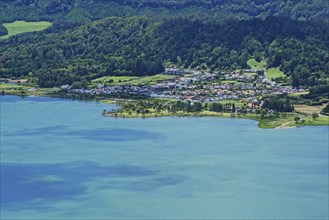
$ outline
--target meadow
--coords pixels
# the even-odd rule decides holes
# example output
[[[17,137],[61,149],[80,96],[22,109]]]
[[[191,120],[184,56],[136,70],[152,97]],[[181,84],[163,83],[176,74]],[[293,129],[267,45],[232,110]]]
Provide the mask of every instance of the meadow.
[[[285,77],[285,74],[278,68],[280,67],[272,67],[267,69],[267,75],[269,79],[273,79],[281,77]],[[251,69],[266,69],[267,64],[266,61],[262,60],[261,62],[258,62],[254,59],[250,59],[247,61],[248,67],[249,65]]]
[[[280,67],[275,67],[277,68],[269,68],[267,71],[267,75],[269,79],[273,79],[281,77],[285,77],[285,74],[278,68]]]
[[[107,76],[96,79],[91,82],[96,83],[106,83],[110,85],[153,85],[157,83],[162,81],[171,79],[175,78],[175,76],[163,74],[156,74],[158,75],[142,77],[130,76]]]
[[[8,30],[8,34],[3,36],[0,36],[0,40],[9,38],[10,37],[23,33],[29,32],[40,31],[45,29],[51,26],[52,25],[51,23],[46,21],[36,22],[17,21],[16,21],[12,23],[4,23],[4,27]]]
[[[251,69],[262,69],[266,68],[267,63],[265,63],[267,62],[263,60],[260,62],[258,62],[254,59],[250,59],[247,61],[247,65],[250,66]]]

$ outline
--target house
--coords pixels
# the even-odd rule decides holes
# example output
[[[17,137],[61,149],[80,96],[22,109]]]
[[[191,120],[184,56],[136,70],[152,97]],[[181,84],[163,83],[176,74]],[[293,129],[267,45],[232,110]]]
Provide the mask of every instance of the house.
[[[29,81],[27,80],[29,79],[25,79],[13,80],[9,79],[8,82],[8,83],[13,84],[24,84]]]

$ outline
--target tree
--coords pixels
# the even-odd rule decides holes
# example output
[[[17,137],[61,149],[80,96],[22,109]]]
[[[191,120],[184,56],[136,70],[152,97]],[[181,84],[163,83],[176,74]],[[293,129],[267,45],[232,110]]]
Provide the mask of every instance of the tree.
[[[236,111],[236,107],[234,103],[232,105],[232,113],[235,113]]]
[[[319,114],[317,113],[312,113],[312,116],[313,120],[317,120],[315,119],[319,117]]]
[[[297,116],[295,117],[294,118],[295,123],[298,123],[300,121],[300,117]]]

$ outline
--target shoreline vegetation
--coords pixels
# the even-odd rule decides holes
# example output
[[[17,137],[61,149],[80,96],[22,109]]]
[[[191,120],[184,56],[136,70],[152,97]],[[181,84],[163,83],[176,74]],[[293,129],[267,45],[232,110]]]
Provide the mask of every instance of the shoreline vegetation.
[[[120,107],[116,110],[110,110],[112,111],[103,110],[102,114],[107,117],[122,118],[140,118],[163,117],[218,117],[225,118],[246,119],[258,121],[258,127],[263,128],[284,128],[304,126],[329,126],[329,116],[319,114],[321,110],[322,106],[313,107],[305,105],[295,105],[295,111],[291,112],[282,112],[273,114],[268,112],[248,113],[241,113],[236,110],[232,111],[233,106],[237,108],[241,107],[243,103],[240,103],[234,100],[226,100],[218,104],[222,105],[219,110],[212,111],[208,108],[215,108],[209,106],[205,108],[203,104],[198,104],[199,106],[194,109],[180,109],[183,107],[169,108],[167,103],[176,101],[165,99],[140,99],[140,100],[125,98],[109,98],[94,96],[96,97],[82,97],[65,93],[60,93],[60,88],[49,88],[37,89],[27,86],[0,83],[0,90],[2,95],[15,95],[24,97],[29,96],[43,96],[87,100],[101,102],[107,104],[113,104]],[[134,109],[133,103],[141,103],[144,102],[158,106],[151,106]],[[127,105],[128,102],[128,107],[124,108],[123,106]],[[207,105],[212,105],[208,103]]]
[[[144,118],[171,117],[218,117],[223,118],[242,119],[246,119],[253,120],[258,122],[258,127],[266,129],[285,128],[297,127],[308,126],[329,126],[329,116],[320,115],[319,117],[314,119],[311,115],[304,114],[296,112],[292,113],[282,113],[279,117],[275,118],[270,118],[262,119],[259,114],[251,114],[249,113],[245,114],[231,113],[221,112],[203,111],[195,113],[196,112],[185,112],[181,111],[173,113],[168,111],[154,112],[142,114],[138,114],[125,111],[119,109],[116,111],[103,111],[103,115],[107,117],[122,118]],[[300,118],[296,123],[295,118]],[[107,101],[102,100],[103,103]]]

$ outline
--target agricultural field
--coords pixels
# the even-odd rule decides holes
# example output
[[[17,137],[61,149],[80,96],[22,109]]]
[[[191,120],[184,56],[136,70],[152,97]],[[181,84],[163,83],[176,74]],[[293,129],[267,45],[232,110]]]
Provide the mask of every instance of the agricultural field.
[[[5,23],[3,24],[6,29],[8,30],[8,34],[0,37],[0,40],[9,38],[10,37],[19,34],[27,32],[31,32],[44,30],[52,25],[50,22],[43,21],[39,22],[32,22],[20,21],[16,21],[12,23]]]
[[[269,68],[267,71],[267,76],[269,79],[273,79],[281,77],[285,77],[286,75],[278,68],[280,67],[275,67],[277,68]]]
[[[0,93],[15,95],[22,95],[27,96],[32,95],[36,95],[40,96],[41,95],[45,95],[51,93],[56,92],[60,90],[59,88],[37,88],[29,86],[21,85],[6,83],[0,83]]]
[[[175,76],[163,74],[157,74],[157,75],[146,77],[142,77],[132,81],[128,84],[135,85],[153,85],[157,83],[162,81],[171,79],[175,78]]]
[[[267,65],[266,61],[257,62],[255,59],[250,59],[247,61],[247,65],[250,66],[251,69],[265,69]]]
[[[99,78],[92,81],[92,83],[112,83],[114,84],[119,83],[123,83],[128,82],[132,80],[139,78],[135,76],[105,76],[100,78]]]
[[[7,83],[0,83],[0,89],[11,89],[22,88],[24,87],[19,85]]]
[[[163,74],[156,74],[158,75],[142,77],[128,76],[109,76],[96,79],[91,82],[94,83],[100,83],[100,82],[104,83],[106,82],[110,85],[153,85],[159,82],[166,80],[175,78],[175,76]],[[110,79],[113,82],[109,82]]]
[[[321,110],[326,106],[324,105],[309,106],[307,105],[294,105],[294,107],[295,111],[306,114],[318,113],[322,111]]]

